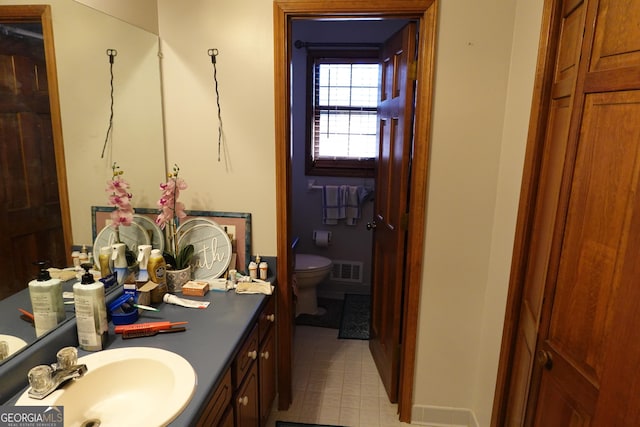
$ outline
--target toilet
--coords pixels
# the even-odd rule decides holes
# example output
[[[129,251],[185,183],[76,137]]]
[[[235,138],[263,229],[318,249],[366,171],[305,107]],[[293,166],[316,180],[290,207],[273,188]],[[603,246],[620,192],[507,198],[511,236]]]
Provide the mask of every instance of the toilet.
[[[297,293],[296,316],[303,314],[320,315],[325,311],[317,306],[317,292],[316,294],[317,285],[327,278],[332,268],[332,263],[330,259],[321,256],[308,254],[295,254],[295,266],[294,270],[296,279]]]

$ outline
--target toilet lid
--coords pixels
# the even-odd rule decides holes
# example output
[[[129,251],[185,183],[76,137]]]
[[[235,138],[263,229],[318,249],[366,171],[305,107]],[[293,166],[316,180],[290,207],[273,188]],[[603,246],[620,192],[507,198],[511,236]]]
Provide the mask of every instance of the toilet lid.
[[[295,270],[306,270],[311,269],[326,268],[331,265],[331,260],[325,257],[315,255],[307,254],[296,254],[296,259]]]

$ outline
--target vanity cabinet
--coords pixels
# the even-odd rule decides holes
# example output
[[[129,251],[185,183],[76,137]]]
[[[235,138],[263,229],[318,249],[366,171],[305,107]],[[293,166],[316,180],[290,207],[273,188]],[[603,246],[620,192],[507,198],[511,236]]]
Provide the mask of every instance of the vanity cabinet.
[[[262,427],[266,424],[276,393],[275,366],[275,297],[269,296],[255,323],[250,326],[251,330],[239,348],[230,367],[225,373],[221,382],[211,396],[204,411],[196,425],[204,427],[218,426],[223,427]]]

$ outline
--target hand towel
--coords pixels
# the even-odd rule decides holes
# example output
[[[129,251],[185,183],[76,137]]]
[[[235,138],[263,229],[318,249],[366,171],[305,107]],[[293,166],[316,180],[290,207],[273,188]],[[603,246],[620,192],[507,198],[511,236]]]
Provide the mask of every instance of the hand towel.
[[[345,186],[344,192],[345,196],[345,213],[346,225],[352,226],[356,225],[361,216],[361,211],[360,188],[362,187],[356,186]]]
[[[255,294],[259,293],[267,295],[271,295],[273,292],[274,286],[267,282],[241,282],[237,284],[235,292],[238,294]]]
[[[343,219],[345,217],[344,208],[340,202],[340,192],[338,186],[325,185],[323,188],[323,204],[322,208],[323,214],[323,224],[329,225],[333,225],[337,224],[339,219]]]

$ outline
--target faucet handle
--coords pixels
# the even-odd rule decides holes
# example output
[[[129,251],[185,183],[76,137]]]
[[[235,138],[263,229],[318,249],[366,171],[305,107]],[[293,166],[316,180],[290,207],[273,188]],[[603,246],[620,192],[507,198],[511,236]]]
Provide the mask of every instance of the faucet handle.
[[[28,377],[29,383],[33,392],[37,393],[41,393],[49,390],[52,386],[52,374],[53,370],[51,366],[47,365],[39,365],[30,369],[28,373]]]
[[[74,347],[64,347],[58,351],[57,355],[57,369],[67,369],[77,364],[78,357],[77,354],[77,349]]]

